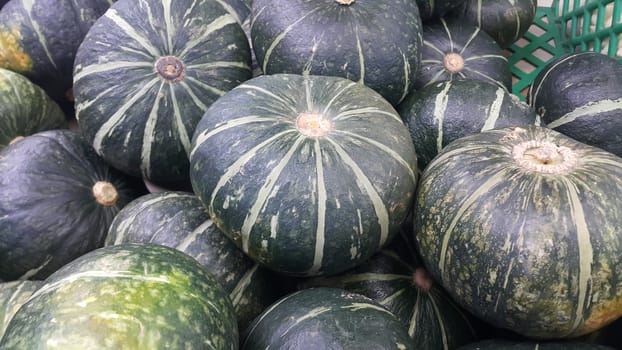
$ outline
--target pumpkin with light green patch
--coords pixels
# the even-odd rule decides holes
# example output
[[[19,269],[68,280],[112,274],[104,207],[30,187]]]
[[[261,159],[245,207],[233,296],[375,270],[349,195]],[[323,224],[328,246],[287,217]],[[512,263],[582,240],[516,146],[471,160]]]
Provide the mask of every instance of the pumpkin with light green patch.
[[[482,319],[494,325],[534,338],[569,338],[589,333],[605,326],[622,315],[622,208],[619,200],[622,196],[622,158],[598,148],[586,145],[548,128],[533,126],[489,130],[455,140],[442,150],[423,172],[418,189],[414,213],[414,229],[420,252],[430,273],[452,296],[457,302]]]
[[[215,102],[201,120],[193,137],[190,175],[193,189],[208,211],[213,222],[246,253],[257,262],[281,273],[300,276],[338,273],[360,264],[391,241],[410,212],[417,177],[416,154],[408,130],[391,104],[372,89],[344,78],[287,74],[275,74],[256,77],[235,88]]]
[[[39,87],[22,75],[0,67],[0,150],[9,144],[22,138],[40,131],[63,128],[67,127],[66,118],[59,106]]]
[[[76,53],[74,76],[74,91],[78,124],[98,154],[114,167],[128,174],[146,179],[161,185],[188,181],[190,141],[197,123],[210,105],[229,90],[251,77],[249,44],[240,24],[220,0],[138,0],[119,0],[92,26]]]
[[[42,281],[34,281],[27,280],[23,281],[0,282],[0,339],[1,339],[9,322],[17,311],[28,299],[43,283]]]
[[[100,248],[84,255],[68,264],[44,281],[43,285],[30,297],[12,318],[0,343],[1,349],[66,349],[70,348],[91,349],[210,349],[234,350],[238,348],[238,333],[235,315],[232,304],[222,286],[190,256],[171,248],[153,244],[128,244]]]
[[[54,100],[65,103],[70,104],[74,58],[79,45],[94,21],[107,10],[115,0],[10,0],[0,11],[0,68],[5,68],[23,74],[46,91]]]
[[[241,346],[241,350],[278,349],[362,349],[407,350],[415,349],[405,327],[400,322],[396,316],[382,306],[366,296],[336,288],[319,287],[306,289],[293,293],[277,301],[256,318],[244,334]]]

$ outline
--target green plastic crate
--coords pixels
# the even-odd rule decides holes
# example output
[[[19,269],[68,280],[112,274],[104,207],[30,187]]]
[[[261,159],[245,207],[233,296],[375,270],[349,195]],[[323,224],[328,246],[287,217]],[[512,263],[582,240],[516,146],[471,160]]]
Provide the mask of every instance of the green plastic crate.
[[[528,89],[541,69],[551,60],[567,53],[579,51],[598,51],[622,61],[622,0],[552,0],[552,7],[538,7],[534,21],[528,32],[508,49],[508,58],[513,76],[513,83],[512,92],[524,100]]]

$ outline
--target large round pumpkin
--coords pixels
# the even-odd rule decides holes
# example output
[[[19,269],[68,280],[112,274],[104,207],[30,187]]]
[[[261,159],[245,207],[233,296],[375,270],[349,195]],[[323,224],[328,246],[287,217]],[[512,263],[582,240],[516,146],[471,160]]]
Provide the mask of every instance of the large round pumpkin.
[[[296,275],[312,275],[344,271],[367,259],[391,240],[410,211],[416,180],[416,155],[408,130],[393,107],[380,95],[362,84],[336,77],[277,74],[256,77],[234,89],[214,103],[199,123],[193,139],[190,174],[193,188],[206,207],[216,225],[253,259],[275,270]]]
[[[481,318],[499,327],[509,329],[526,336],[541,338],[558,338],[578,336],[599,329],[622,315],[622,201],[622,159],[608,152],[581,143],[551,129],[534,126],[490,130],[458,139],[446,147],[424,170],[418,190],[414,215],[416,238],[428,270],[459,303]]]
[[[126,173],[162,184],[188,181],[188,155],[191,138],[197,123],[210,104],[226,92],[251,76],[249,45],[241,26],[218,0],[199,0],[143,1],[119,0],[93,26],[78,49],[75,62],[74,87],[78,124],[99,155],[114,167]]]
[[[376,0],[372,1],[348,0],[253,0],[251,34],[253,47],[263,72],[267,74],[284,73],[337,76],[361,82],[378,92],[394,105],[400,102],[413,87],[412,77],[418,73],[421,55],[421,20],[415,0]]]
[[[77,131],[63,129],[40,132],[29,136],[3,149],[0,153],[0,186],[2,193],[0,200],[0,275],[4,280],[27,279],[42,279],[70,261],[89,251],[102,246],[109,226],[117,212],[125,205],[145,191],[142,182],[114,170],[98,156]]]

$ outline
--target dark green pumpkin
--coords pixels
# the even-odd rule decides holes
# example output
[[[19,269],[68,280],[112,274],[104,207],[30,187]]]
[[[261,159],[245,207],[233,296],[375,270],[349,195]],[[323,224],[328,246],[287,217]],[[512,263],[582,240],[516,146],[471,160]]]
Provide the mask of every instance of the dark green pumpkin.
[[[500,339],[490,339],[460,347],[456,350],[612,350],[616,349],[607,346],[597,345],[587,343],[573,342],[548,342],[512,341]]]
[[[38,86],[33,83],[21,74],[0,68],[0,150],[17,138],[27,136],[40,131],[63,128],[67,127],[65,115],[58,105]]]
[[[492,37],[476,26],[459,20],[442,18],[437,21],[428,24],[423,27],[423,45],[421,51],[421,69],[417,74],[412,76],[415,89],[419,89],[425,86],[442,81],[471,79],[489,82],[511,91],[512,77],[509,64],[501,49]]]
[[[337,76],[360,82],[374,89],[394,105],[400,102],[413,87],[412,76],[416,76],[420,66],[421,20],[416,3],[412,0],[386,0],[364,1],[340,0],[253,0],[251,34],[254,49],[263,72],[267,74],[283,73]]]
[[[419,9],[422,20],[427,22],[431,21],[436,20],[443,17],[450,12],[455,9],[460,7],[466,0],[415,0],[416,3]]]
[[[191,193],[174,191],[163,191],[142,196],[129,203],[116,215],[110,226],[105,244],[112,245],[127,243],[153,243],[175,248],[193,257],[209,272],[214,276],[229,294],[235,309],[240,329],[244,329],[250,321],[286,292],[273,273],[257,265],[240,250],[214,225],[198,197]]]
[[[457,18],[461,21],[480,27],[484,32],[493,37],[500,47],[505,48],[510,47],[513,43],[522,38],[532,24],[535,17],[537,6],[537,0],[465,0],[467,1],[450,15]]]
[[[302,281],[301,288],[307,288],[320,286],[340,288],[369,297],[395,314],[408,331],[413,349],[440,350],[449,350],[478,340],[476,320],[454,302],[440,286],[432,280],[424,267],[414,253],[414,248],[399,235],[388,248],[382,250],[360,266],[339,275],[315,277]]]
[[[188,181],[188,156],[191,138],[197,123],[212,102],[243,81],[251,77],[249,45],[241,25],[218,0],[201,0],[197,2],[189,0],[148,1],[120,0],[115,3],[93,26],[78,49],[74,73],[74,89],[78,124],[99,155],[114,167],[133,176],[140,176],[159,184]]]
[[[17,311],[38,288],[43,285],[43,281],[34,281],[27,280],[23,281],[0,282],[0,339],[1,339],[10,320]]]
[[[414,213],[414,228],[420,253],[430,273],[452,296],[457,302],[479,317],[495,326],[511,330],[525,336],[544,339],[576,337],[602,328],[622,315],[622,251],[622,210],[619,199],[622,195],[622,158],[600,149],[583,144],[551,129],[535,126],[527,126],[490,130],[461,138],[449,144],[424,170],[419,184]]]
[[[44,285],[34,292],[12,318],[0,343],[2,350],[19,349],[172,349],[213,349],[234,350],[238,348],[238,332],[233,307],[222,286],[190,256],[171,248],[153,244],[127,244],[106,247],[90,252],[71,262],[45,280]]]
[[[369,298],[362,295],[335,288],[320,287],[305,289],[291,294],[279,300],[258,316],[245,333],[241,345],[241,350],[278,349],[373,349],[400,350],[415,349],[412,345],[406,329],[393,314]]]
[[[603,54],[594,52],[584,52],[568,54],[553,60],[540,71],[529,90],[528,97],[529,104],[540,114],[544,125],[584,143],[604,149],[622,157],[622,87],[622,62]]]
[[[18,279],[42,279],[70,261],[89,251],[102,246],[109,226],[117,212],[126,204],[144,192],[144,185],[138,181],[114,170],[98,156],[78,132],[66,129],[45,131],[28,136],[0,151],[0,187],[2,191],[0,202],[0,276],[7,281]]]
[[[397,232],[410,211],[417,177],[415,153],[407,128],[391,105],[370,88],[343,78],[286,74],[258,76],[237,87],[215,102],[201,120],[193,137],[190,175],[193,189],[207,208],[211,218],[221,230],[252,258],[274,270],[293,275],[316,275],[342,272],[364,261],[382,248]]]
[[[483,81],[471,80],[455,80],[432,84],[410,94],[398,107],[398,111],[408,126],[417,153],[418,165],[419,169],[424,169],[427,165],[446,145],[460,137],[486,130],[503,127],[534,124],[538,121],[534,110],[501,87]]]
[[[70,103],[74,60],[77,49],[90,27],[112,4],[114,0],[10,0],[0,11],[0,67],[8,69],[22,74],[44,89],[54,100]]]

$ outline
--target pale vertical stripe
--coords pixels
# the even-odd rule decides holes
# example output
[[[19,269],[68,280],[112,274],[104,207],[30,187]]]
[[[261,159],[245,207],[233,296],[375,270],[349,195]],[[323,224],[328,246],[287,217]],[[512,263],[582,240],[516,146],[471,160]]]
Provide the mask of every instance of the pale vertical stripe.
[[[156,139],[156,128],[159,117],[159,110],[160,102],[164,96],[162,90],[166,82],[162,79],[152,107],[149,113],[145,126],[142,139],[141,158],[141,171],[144,177],[150,178],[151,170],[151,155],[152,147]]]
[[[500,115],[501,109],[506,93],[502,88],[498,88],[496,92],[496,97],[490,106],[483,126],[481,129],[481,131],[489,130],[494,128],[498,119]]]
[[[322,112],[323,115],[326,115],[332,105],[337,99],[342,94],[348,89],[358,84],[352,82],[350,83],[349,83],[340,90],[333,95],[333,96],[326,105],[323,111]]]
[[[532,85],[529,90],[529,94],[528,100],[531,106],[535,108],[538,95],[542,86],[547,80],[548,76],[554,71],[556,67],[563,64],[567,61],[573,59],[577,55],[570,55],[566,57],[547,67],[544,74],[540,80],[538,85]]]
[[[258,264],[254,264],[254,265],[251,269],[247,270],[240,280],[237,283],[231,292],[230,291],[229,297],[236,308],[239,306],[244,296],[244,292],[248,289],[257,271],[259,266]]]
[[[127,115],[125,114],[127,110],[137,102],[145,98],[145,94],[156,84],[162,81],[156,77],[148,82],[126,102],[122,104],[116,112],[111,116],[108,119],[99,129],[96,133],[93,142],[94,148],[100,155],[102,150],[102,143],[105,137],[111,133],[120,121],[121,122]]]
[[[503,290],[507,289],[507,284],[508,286],[510,276],[513,268],[514,260],[515,262],[515,257],[512,257],[509,262],[507,270],[505,274],[503,285]],[[497,312],[500,299],[503,296],[502,291],[500,291],[498,295],[497,300],[494,307],[494,311]]]
[[[400,48],[400,52],[402,56],[404,64],[404,87],[403,92],[400,98],[400,102],[401,101],[407,96],[410,91],[409,89],[410,81],[410,77],[411,69],[410,64],[406,56],[402,51]]]
[[[209,129],[200,133],[196,138],[195,145],[190,154],[190,157],[193,157],[195,153],[201,145],[213,136],[221,132],[244,125],[254,123],[258,123],[267,122],[274,123],[280,119],[273,117],[265,117],[257,116],[253,115],[253,116],[242,117],[229,121],[224,124],[220,125],[213,129]],[[294,132],[294,130],[289,130],[289,132]]]
[[[417,293],[416,294],[416,298],[411,315],[409,322],[408,334],[412,337],[416,336],[415,335],[415,331],[417,328],[417,320],[419,319],[419,315],[421,308],[422,299],[421,292]]]
[[[317,198],[317,212],[316,235],[313,264],[308,273],[311,274],[316,274],[321,270],[325,245],[325,237],[327,192],[325,184],[323,159],[322,150],[320,144],[320,139],[316,137],[314,144],[316,163]]]
[[[521,34],[521,19],[519,14],[519,10],[515,7],[515,4],[512,4],[512,11],[516,20],[516,22],[515,33],[513,37],[514,41],[518,40],[520,38]],[[510,1],[511,4],[514,1]]]
[[[359,32],[358,27],[355,27],[355,33],[356,39],[357,49],[359,60],[360,69],[359,73],[360,77],[358,82],[362,84],[364,84],[365,80],[365,59],[359,35]]]
[[[179,250],[185,252],[192,243],[195,242],[198,237],[205,233],[207,229],[213,225],[213,221],[207,220],[197,227],[179,243],[175,248]]]
[[[449,282],[451,277],[447,275],[446,265],[452,265],[449,263],[448,250],[449,244],[450,244],[454,229],[467,211],[481,196],[490,193],[491,190],[505,180],[505,174],[508,170],[502,170],[494,173],[485,174],[488,178],[481,186],[476,189],[467,197],[465,199],[455,213],[447,229],[441,233],[442,239],[439,261],[439,268],[443,282]]]
[[[314,110],[313,97],[311,84],[312,86],[312,81],[309,77],[304,77],[304,86],[306,103],[308,112],[313,112]]]
[[[441,18],[440,21],[447,35],[448,41],[450,45],[449,53],[450,52],[454,52],[454,43],[451,32],[448,27],[447,24],[446,20],[443,18]]]
[[[297,25],[308,16],[314,13],[324,6],[318,6],[305,14],[284,29],[284,31],[277,35],[270,45],[266,51],[263,62],[262,68],[263,72],[267,72],[267,66],[273,51],[275,48],[293,28]]]
[[[427,296],[434,310],[434,316],[437,321],[438,327],[440,331],[444,350],[449,350],[447,332],[443,319],[441,315],[442,314],[438,307],[438,301],[434,297],[433,293],[429,292]]]
[[[203,31],[199,35],[193,36],[193,39],[188,41],[184,46],[184,49],[176,56],[183,60],[183,58],[189,51],[194,49],[198,45],[202,43],[206,42],[208,37],[215,32],[229,25],[234,24],[238,24],[234,17],[227,13],[215,19],[206,26],[202,27]]]
[[[483,0],[477,0],[477,26],[480,27],[482,26],[481,19],[482,21],[482,8],[483,8],[482,4]]]
[[[235,10],[230,4],[225,1],[221,0],[216,0],[224,9],[234,17],[235,21],[242,25],[243,19],[239,17],[238,13]]]
[[[378,247],[382,247],[386,242],[389,232],[389,215],[388,210],[382,198],[373,186],[373,182],[369,179],[358,165],[341,146],[329,138],[325,138],[333,145],[336,152],[345,166],[349,167],[352,171],[355,177],[356,183],[362,191],[368,195],[374,209],[380,229],[380,237]]]
[[[333,121],[343,120],[353,116],[360,116],[361,114],[365,114],[370,113],[383,115],[388,116],[402,124],[403,122],[399,114],[393,112],[382,110],[376,107],[361,107],[363,108],[348,109],[338,114],[333,117]]]
[[[146,50],[155,58],[161,56],[161,51],[151,44],[147,37],[141,35],[135,30],[133,25],[129,24],[125,19],[119,16],[117,12],[114,8],[111,8],[103,15],[108,18],[120,28],[127,35],[134,40],[139,44]]]
[[[191,145],[191,137],[190,133],[187,129],[182,118],[182,114],[178,100],[176,96],[175,89],[175,84],[168,83],[169,87],[171,100],[173,109],[173,115],[174,125],[186,154],[190,153]],[[188,109],[188,106],[185,106],[186,110]]]
[[[566,178],[562,178],[565,185],[566,190],[570,207],[570,213],[572,220],[576,225],[577,239],[576,239],[579,256],[578,287],[577,293],[578,297],[576,307],[572,330],[569,333],[579,328],[584,320],[584,308],[591,301],[588,294],[590,290],[593,258],[593,249],[590,238],[590,233],[579,194],[580,191],[573,182]]]
[[[190,97],[194,104],[199,107],[200,110],[204,112],[209,108],[208,106],[204,104],[202,100],[197,96],[189,85],[183,80],[176,83],[184,89],[187,94],[188,97]]]
[[[73,79],[74,83],[87,76],[92,74],[103,73],[113,70],[122,70],[128,68],[148,68],[150,75],[153,75],[153,69],[155,64],[147,62],[116,61],[101,63],[97,63],[83,67],[78,65],[76,74],[74,74]]]
[[[176,34],[176,27],[173,22],[172,0],[162,0],[162,4],[163,10],[166,33],[167,53],[165,54],[172,55],[173,53],[173,38]]]
[[[478,35],[480,31],[480,27],[476,26],[473,32],[459,53],[462,55],[464,52],[473,41]]]
[[[34,19],[32,12],[34,4],[34,0],[23,0],[22,3],[27,14],[33,29],[36,34],[38,40],[37,41],[43,49],[49,61],[55,69],[58,69],[53,57],[48,46],[46,38],[42,33],[39,25]]]
[[[336,134],[343,134],[348,136],[362,141],[372,145],[387,154],[401,165],[408,171],[411,181],[416,182],[416,174],[411,166],[402,156],[386,145],[381,143],[377,141],[364,136],[359,135],[348,131],[340,130],[333,130],[332,132]]]
[[[163,31],[160,22],[159,18],[157,19],[154,18],[152,6],[148,1],[144,0],[139,0],[139,7],[146,12],[146,18],[148,23],[150,27],[147,31],[150,35],[155,33],[159,36],[161,44],[164,46],[166,45],[166,35]],[[145,16],[141,13],[141,18]],[[166,46],[164,49],[166,50]]]
[[[552,129],[574,121],[582,117],[591,116],[614,111],[618,110],[622,111],[622,98],[614,100],[607,99],[599,101],[591,102],[585,105],[579,107],[555,120],[547,124],[547,127]]]
[[[258,192],[255,200],[248,212],[241,228],[242,248],[244,252],[248,252],[249,237],[254,226],[261,211],[265,206],[269,198],[271,193],[275,186],[284,169],[289,163],[298,149],[299,145],[307,138],[301,136],[297,138],[288,151],[268,175]]]
[[[452,86],[452,82],[446,82],[444,87],[442,91],[438,93],[435,99],[433,113],[433,119],[437,124],[437,138],[436,142],[437,148],[437,153],[440,153],[443,147],[443,137],[444,119],[449,100],[448,92]]]
[[[8,299],[2,300],[2,304],[4,311],[4,316],[0,325],[0,339],[3,330],[5,329],[11,319],[14,315],[11,309],[6,309],[6,307],[12,305],[16,301],[19,296],[23,295],[22,291],[29,281],[28,282],[24,281],[16,281],[14,282],[0,282],[4,284],[4,286],[8,286],[9,283],[17,284],[17,288],[15,290]]]

